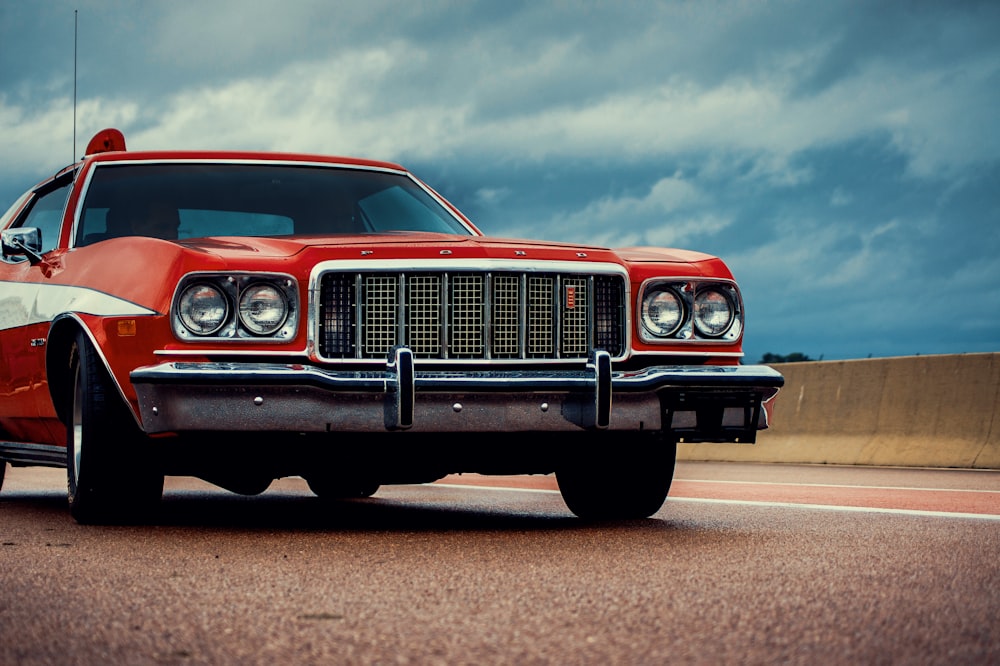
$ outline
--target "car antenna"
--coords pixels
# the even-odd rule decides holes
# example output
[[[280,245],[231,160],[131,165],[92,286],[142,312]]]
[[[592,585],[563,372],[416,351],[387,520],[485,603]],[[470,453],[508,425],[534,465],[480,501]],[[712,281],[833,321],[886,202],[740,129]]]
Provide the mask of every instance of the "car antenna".
[[[76,152],[77,96],[77,46],[78,24],[78,10],[74,10],[74,57],[73,61],[74,67],[73,92],[73,158],[71,164],[76,164]]]

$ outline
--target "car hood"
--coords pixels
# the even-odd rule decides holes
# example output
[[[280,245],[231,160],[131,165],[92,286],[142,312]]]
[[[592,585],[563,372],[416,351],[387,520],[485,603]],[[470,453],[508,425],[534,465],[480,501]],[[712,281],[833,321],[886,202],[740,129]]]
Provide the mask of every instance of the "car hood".
[[[189,249],[214,255],[226,260],[248,257],[288,258],[305,253],[320,253],[331,258],[351,258],[362,256],[377,258],[404,258],[448,256],[454,258],[549,260],[600,261],[620,264],[642,262],[695,263],[712,258],[708,255],[684,250],[653,248],[628,248],[616,249],[549,241],[424,233],[401,232],[346,236],[234,237],[218,237],[180,240],[175,242]]]

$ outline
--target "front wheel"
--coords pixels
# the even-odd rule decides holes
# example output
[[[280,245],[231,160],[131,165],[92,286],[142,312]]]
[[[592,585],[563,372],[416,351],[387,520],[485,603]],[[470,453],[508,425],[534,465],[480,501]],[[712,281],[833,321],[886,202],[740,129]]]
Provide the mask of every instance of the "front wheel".
[[[575,515],[586,520],[617,520],[645,518],[654,514],[662,507],[672,482],[676,457],[676,442],[662,436],[643,433],[639,436],[622,434],[613,436],[634,439],[624,444],[609,438],[610,433],[602,433],[600,437],[595,437],[570,460],[561,466],[556,473],[558,485],[565,504]]]
[[[69,507],[71,515],[80,523],[115,523],[142,519],[155,508],[161,497],[164,478],[153,458],[149,440],[138,428],[130,411],[118,394],[116,387],[89,340],[83,333],[78,333],[69,358],[73,382],[67,429],[67,470]]]
[[[7,465],[6,461],[0,460],[0,489],[2,489],[3,484]]]

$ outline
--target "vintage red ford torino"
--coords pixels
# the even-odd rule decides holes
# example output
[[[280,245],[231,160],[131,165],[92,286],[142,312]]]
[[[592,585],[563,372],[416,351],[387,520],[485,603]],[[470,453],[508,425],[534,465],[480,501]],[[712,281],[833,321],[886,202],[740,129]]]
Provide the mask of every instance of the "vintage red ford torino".
[[[741,365],[744,312],[739,288],[722,260],[692,251],[646,248],[619,249],[485,237],[462,213],[400,165],[367,160],[314,155],[244,152],[128,152],[121,132],[106,129],[92,139],[84,158],[22,195],[0,220],[0,484],[7,464],[67,467],[69,510],[79,523],[148,520],[160,500],[165,475],[194,475],[237,493],[258,494],[279,477],[301,476],[320,498],[370,497],[383,484],[427,483],[452,473],[555,474],[567,508],[584,519],[645,518],[661,508],[672,480],[677,442],[754,442],[783,379],[770,367]]]

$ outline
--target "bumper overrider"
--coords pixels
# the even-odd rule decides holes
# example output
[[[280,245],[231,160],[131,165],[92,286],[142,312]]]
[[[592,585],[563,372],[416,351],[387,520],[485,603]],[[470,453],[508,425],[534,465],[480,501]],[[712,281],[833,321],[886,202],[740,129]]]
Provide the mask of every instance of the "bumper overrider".
[[[468,371],[416,370],[411,350],[402,347],[392,350],[383,370],[345,371],[300,364],[204,362],[170,362],[134,370],[130,376],[138,396],[142,426],[147,433],[202,431],[373,432],[408,430],[419,432],[566,432],[582,430],[669,430],[679,440],[689,442],[755,442],[757,431],[768,426],[765,406],[785,383],[781,374],[767,366],[655,366],[633,371],[614,371],[608,352],[594,351],[585,367],[579,370],[510,371],[496,370]]]

